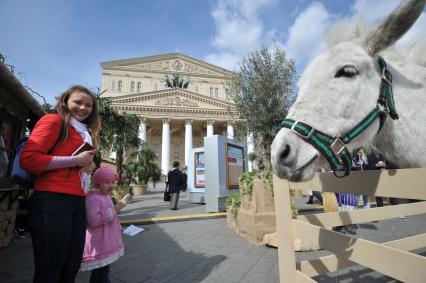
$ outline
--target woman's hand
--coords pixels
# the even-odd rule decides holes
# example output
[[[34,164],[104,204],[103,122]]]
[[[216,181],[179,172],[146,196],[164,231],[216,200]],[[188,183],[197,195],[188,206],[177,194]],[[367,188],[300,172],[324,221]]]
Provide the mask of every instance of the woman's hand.
[[[77,155],[76,161],[76,165],[80,167],[88,167],[91,163],[94,157],[95,150],[90,150],[92,151],[85,151]]]
[[[81,170],[86,173],[88,174],[92,174],[92,173],[96,168],[96,166],[94,162],[92,160],[90,164],[88,165],[90,166],[83,167]]]

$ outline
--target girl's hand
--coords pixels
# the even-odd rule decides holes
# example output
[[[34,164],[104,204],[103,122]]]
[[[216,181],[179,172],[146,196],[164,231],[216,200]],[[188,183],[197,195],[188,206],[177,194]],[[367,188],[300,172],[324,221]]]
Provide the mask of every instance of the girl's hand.
[[[126,206],[124,203],[120,202],[118,202],[114,207],[117,213],[123,208]]]
[[[94,157],[95,150],[90,150],[92,151],[85,151],[77,155],[76,161],[76,165],[80,167],[88,167],[92,161]]]

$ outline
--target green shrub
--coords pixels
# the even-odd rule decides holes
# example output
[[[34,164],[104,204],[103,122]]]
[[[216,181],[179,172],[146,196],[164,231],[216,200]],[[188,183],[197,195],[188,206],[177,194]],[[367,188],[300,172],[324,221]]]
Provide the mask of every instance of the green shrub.
[[[236,219],[238,211],[240,207],[241,203],[241,199],[246,196],[251,198],[253,191],[253,183],[255,177],[259,178],[265,185],[265,187],[273,193],[272,178],[273,174],[272,170],[265,172],[255,170],[251,172],[246,172],[242,174],[239,180],[239,191],[232,195],[228,196],[226,204],[227,209],[231,214],[234,219]]]

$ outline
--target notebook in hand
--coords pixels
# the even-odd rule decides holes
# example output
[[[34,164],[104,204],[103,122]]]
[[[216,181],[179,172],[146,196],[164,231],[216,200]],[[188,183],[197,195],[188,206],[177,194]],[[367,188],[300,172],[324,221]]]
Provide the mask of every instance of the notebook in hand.
[[[79,154],[85,151],[89,151],[95,149],[95,148],[90,145],[90,144],[86,142],[84,143],[75,151],[70,155],[73,156],[74,156]]]

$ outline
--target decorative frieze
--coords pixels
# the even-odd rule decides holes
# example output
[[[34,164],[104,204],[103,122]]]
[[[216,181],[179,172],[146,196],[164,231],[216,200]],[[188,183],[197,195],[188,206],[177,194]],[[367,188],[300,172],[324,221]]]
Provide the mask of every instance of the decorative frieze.
[[[160,99],[155,101],[155,105],[162,106],[168,106],[187,107],[198,107],[200,106],[196,103],[187,98],[183,98],[176,96],[174,97],[168,97]]]
[[[194,103],[194,107],[199,107],[198,102],[207,104],[210,106],[215,106],[226,109],[233,107],[231,103],[225,101],[221,101],[217,99],[198,94],[190,93],[186,90],[174,90],[173,91],[167,90],[159,91],[158,93],[137,95],[132,95],[132,97],[128,97],[124,98],[120,97],[112,97],[110,98],[114,107],[119,104],[125,104],[130,103],[134,104],[140,102],[141,104],[151,101],[149,100],[161,101],[165,98],[178,97],[185,102],[190,101],[190,103]]]
[[[183,60],[177,59],[173,59],[175,60],[159,61],[153,62],[127,66],[128,69],[139,70],[161,71],[168,72],[182,72],[196,74],[201,75],[205,75],[224,76],[219,73],[200,66],[195,64],[190,63]]]

